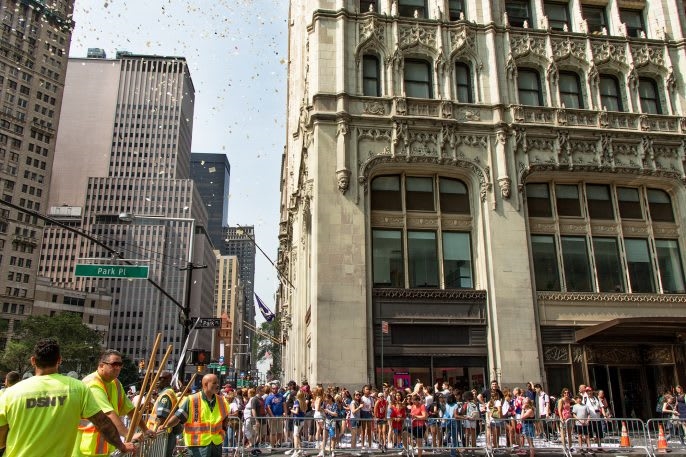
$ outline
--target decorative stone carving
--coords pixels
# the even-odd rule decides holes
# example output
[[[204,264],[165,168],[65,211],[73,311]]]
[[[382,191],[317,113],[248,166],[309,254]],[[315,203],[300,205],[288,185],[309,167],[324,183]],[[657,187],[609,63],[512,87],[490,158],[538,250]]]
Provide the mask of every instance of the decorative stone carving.
[[[371,16],[366,20],[359,24],[360,36],[360,42],[362,43],[372,39],[380,43],[384,43],[384,36],[385,28],[383,23],[375,16]]]
[[[481,121],[481,114],[479,108],[464,108],[459,110],[457,117],[458,120],[465,121]]]
[[[588,75],[589,81],[593,86],[597,86],[599,83],[599,73],[595,64],[592,63],[589,70]]]
[[[646,42],[641,45],[633,45],[630,47],[634,63],[636,67],[641,67],[651,63],[658,66],[664,66],[665,62],[664,57],[664,49],[662,46],[650,45]]]
[[[510,47],[512,55],[515,59],[531,54],[537,55],[544,58],[547,60],[545,48],[545,39],[542,37],[532,35],[528,33],[521,34],[515,33],[510,33]]]
[[[394,110],[397,115],[406,115],[407,113],[407,102],[405,98],[403,97],[395,97],[394,100]]]
[[[546,77],[548,81],[552,84],[556,86],[557,86],[558,80],[558,76],[559,74],[557,65],[556,65],[554,60],[551,60],[546,70]]]
[[[473,30],[465,24],[460,24],[459,26],[450,29],[449,33],[450,41],[450,55],[454,56],[455,55],[461,54],[468,50],[473,52],[475,44],[475,35]]]
[[[391,129],[379,128],[358,128],[357,131],[358,135],[358,139],[362,139],[366,138],[375,141],[390,141],[392,136]]]
[[[553,60],[558,61],[573,57],[574,57],[582,61],[586,61],[586,42],[583,40],[573,39],[569,37],[566,37],[562,39],[551,39],[552,50],[553,54]]]
[[[343,194],[345,194],[349,188],[350,178],[351,172],[347,169],[336,170],[337,185],[339,190]]]
[[[615,43],[608,40],[604,41],[594,41],[591,42],[591,46],[593,57],[593,63],[597,65],[605,62],[612,61],[622,63],[626,63],[626,49],[624,43]]]
[[[516,79],[517,77],[517,67],[514,56],[513,56],[512,52],[510,52],[507,58],[506,65],[506,70],[507,74],[510,79]]]
[[[600,162],[601,166],[613,166],[614,154],[612,144],[612,136],[608,134],[601,134],[599,142]]]
[[[675,72],[673,71],[673,67],[670,66],[668,72],[667,78],[665,80],[667,87],[670,92],[674,92],[676,85],[677,81]]]
[[[531,151],[535,150],[547,152],[552,152],[554,149],[554,138],[538,137],[531,137],[531,135],[528,139],[528,150]]]
[[[451,101],[449,100],[443,100],[441,103],[441,117],[448,119],[452,118],[453,112],[453,105]]]
[[[385,115],[385,107],[383,103],[376,101],[371,102],[363,102],[363,113],[367,114],[378,115]]]
[[[399,26],[399,44],[401,49],[405,49],[421,45],[429,48],[433,50],[436,49],[436,28],[416,23],[410,26]]]
[[[543,348],[544,362],[549,363],[568,363],[570,358],[569,349],[567,345],[544,345]]]
[[[339,120],[337,123],[337,137],[340,136],[344,136],[348,134],[349,132],[349,125],[347,121],[345,120]]]
[[[507,177],[503,177],[498,179],[498,183],[501,190],[501,194],[504,199],[509,199],[511,194],[511,178]]]

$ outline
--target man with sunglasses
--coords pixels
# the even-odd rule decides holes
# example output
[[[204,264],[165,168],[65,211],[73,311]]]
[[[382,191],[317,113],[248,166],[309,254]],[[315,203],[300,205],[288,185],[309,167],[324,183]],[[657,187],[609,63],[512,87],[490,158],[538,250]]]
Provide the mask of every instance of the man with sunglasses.
[[[97,370],[85,377],[83,381],[89,388],[103,412],[109,417],[116,427],[118,432],[122,436],[126,436],[128,432],[121,419],[122,416],[133,417],[134,405],[128,397],[118,378],[123,365],[122,354],[116,350],[108,349],[103,352],[100,357]],[[108,444],[93,424],[87,420],[82,420],[78,428],[78,435],[72,457],[83,457],[108,456],[114,451],[114,447]],[[139,426],[142,431],[149,436],[154,436],[154,432],[149,431],[141,415]]]

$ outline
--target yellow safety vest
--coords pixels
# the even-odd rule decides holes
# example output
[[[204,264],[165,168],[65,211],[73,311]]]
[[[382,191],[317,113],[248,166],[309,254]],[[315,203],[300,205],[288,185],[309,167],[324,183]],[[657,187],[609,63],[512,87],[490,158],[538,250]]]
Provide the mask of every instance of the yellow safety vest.
[[[111,454],[116,448],[108,443],[92,422],[86,420],[82,420],[78,428],[82,433],[80,448],[81,453],[88,455],[92,455]],[[123,387],[118,379],[114,380],[116,388],[116,399],[113,399],[110,392],[104,382],[96,372],[86,377],[83,381],[89,388],[94,385],[102,389],[106,394],[109,402],[112,406],[116,415],[121,416],[120,412],[124,407],[124,400],[125,396]]]
[[[216,404],[212,411],[202,400],[202,391],[188,397],[188,419],[184,426],[184,439],[187,446],[206,446],[210,444],[222,444],[224,439],[225,432],[222,426],[223,420],[228,416],[229,408],[224,398],[220,396],[216,395]]]
[[[166,396],[170,399],[171,403],[171,410],[175,407],[178,401],[176,394],[171,387],[167,387],[158,397],[152,410],[149,416],[146,424],[149,429],[154,430],[157,424],[156,422],[157,416],[157,406],[160,401]],[[158,425],[162,425],[161,423]]]

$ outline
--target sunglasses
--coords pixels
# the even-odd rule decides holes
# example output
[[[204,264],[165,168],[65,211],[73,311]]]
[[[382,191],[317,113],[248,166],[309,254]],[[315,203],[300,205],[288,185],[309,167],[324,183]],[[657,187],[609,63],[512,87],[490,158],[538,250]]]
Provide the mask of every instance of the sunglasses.
[[[123,362],[101,362],[108,365],[109,365],[113,367],[121,367],[123,366]]]

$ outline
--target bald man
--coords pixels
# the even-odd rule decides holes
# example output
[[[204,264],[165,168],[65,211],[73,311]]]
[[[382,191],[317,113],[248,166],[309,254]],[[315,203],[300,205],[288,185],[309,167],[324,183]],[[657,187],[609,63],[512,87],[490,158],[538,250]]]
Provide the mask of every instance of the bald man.
[[[193,457],[222,457],[222,444],[224,440],[225,431],[228,424],[230,408],[228,403],[224,397],[217,395],[220,385],[218,377],[213,374],[206,374],[202,380],[202,390],[190,396],[184,400],[174,416],[167,425],[172,427],[179,423],[185,424],[183,434],[185,443]]]

